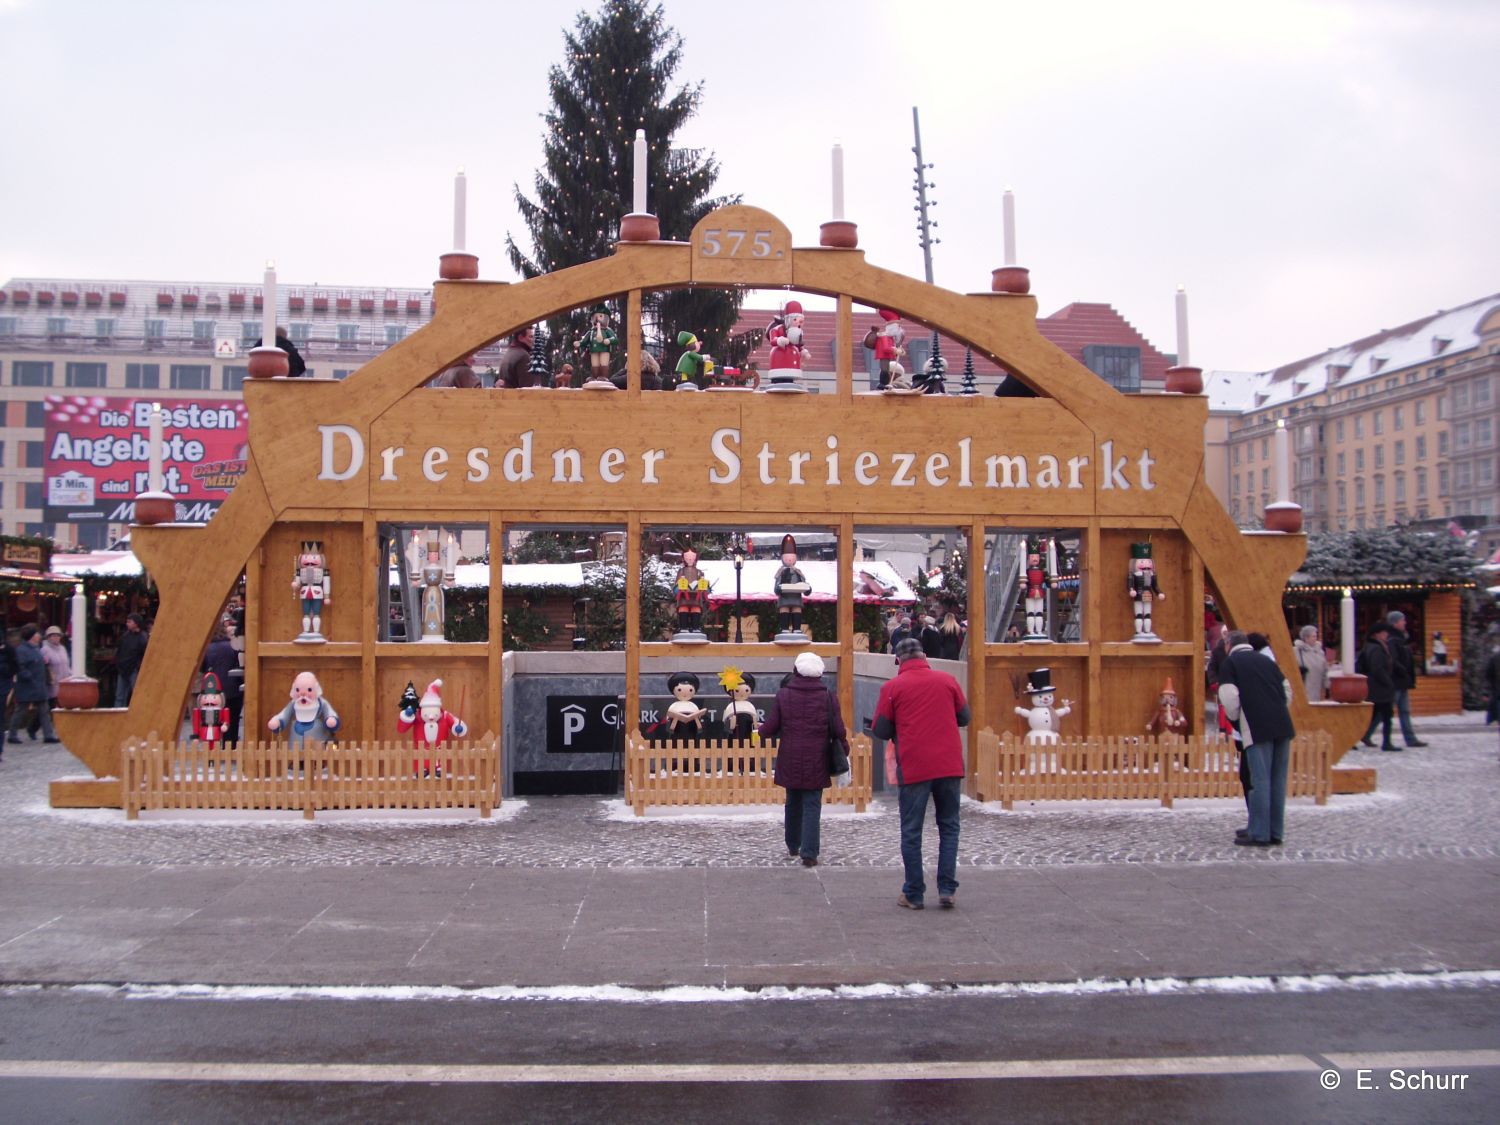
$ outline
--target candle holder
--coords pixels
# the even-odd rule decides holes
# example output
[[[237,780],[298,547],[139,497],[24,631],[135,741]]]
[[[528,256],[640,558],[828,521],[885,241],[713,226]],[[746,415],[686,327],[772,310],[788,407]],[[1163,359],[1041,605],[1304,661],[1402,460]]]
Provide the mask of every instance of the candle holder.
[[[1202,369],[1194,366],[1174,366],[1167,369],[1165,375],[1165,392],[1189,395],[1200,395],[1203,391]]]
[[[99,700],[99,684],[97,679],[85,676],[70,676],[57,682],[57,707],[65,709],[91,709],[97,707]]]
[[[439,279],[444,280],[476,280],[479,275],[477,255],[461,251],[451,251],[440,256]]]
[[[1279,501],[1266,505],[1263,516],[1263,525],[1265,530],[1290,534],[1300,533],[1303,528],[1303,512],[1301,506],[1293,502]]]
[[[857,224],[846,220],[831,220],[820,225],[820,245],[827,248],[856,249],[858,245]]]
[[[136,496],[133,522],[138,525],[152,525],[175,521],[176,511],[175,500],[167,493],[147,491]]]
[[[623,242],[646,242],[659,241],[661,237],[659,220],[654,214],[633,212],[622,217],[619,232],[619,240]]]
[[[1030,293],[1029,269],[1017,266],[1004,266],[992,271],[992,280],[991,287],[993,292],[1014,295],[1026,295]]]
[[[285,351],[275,346],[259,346],[249,350],[247,371],[250,378],[262,379],[288,376],[289,371],[289,358]]]
[[[1364,675],[1355,673],[1346,673],[1328,676],[1329,700],[1336,703],[1365,703],[1368,691],[1367,679]]]

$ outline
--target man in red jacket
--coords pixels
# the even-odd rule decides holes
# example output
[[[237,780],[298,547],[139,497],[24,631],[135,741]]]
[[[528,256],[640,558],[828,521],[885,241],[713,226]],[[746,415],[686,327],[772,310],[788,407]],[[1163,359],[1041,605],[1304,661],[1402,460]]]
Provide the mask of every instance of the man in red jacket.
[[[953,908],[957,888],[956,865],[959,837],[959,812],[962,781],[966,771],[963,744],[958,728],[967,725],[971,714],[961,687],[949,673],[930,669],[918,639],[906,637],[895,646],[898,676],[882,685],[872,729],[876,738],[895,742],[896,776],[886,780],[898,784],[904,883],[897,905],[910,909],[923,909],[925,888],[922,861],[923,820],[930,796],[934,806],[939,838],[937,881],[940,907]]]

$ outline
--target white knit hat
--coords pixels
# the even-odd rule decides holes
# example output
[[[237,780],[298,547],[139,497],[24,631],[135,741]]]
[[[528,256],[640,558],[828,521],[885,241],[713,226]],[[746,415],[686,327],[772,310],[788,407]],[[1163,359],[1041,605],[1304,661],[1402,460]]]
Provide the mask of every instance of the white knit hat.
[[[821,678],[825,670],[824,662],[817,654],[810,652],[805,652],[798,655],[794,663],[794,668],[797,674],[810,678]]]

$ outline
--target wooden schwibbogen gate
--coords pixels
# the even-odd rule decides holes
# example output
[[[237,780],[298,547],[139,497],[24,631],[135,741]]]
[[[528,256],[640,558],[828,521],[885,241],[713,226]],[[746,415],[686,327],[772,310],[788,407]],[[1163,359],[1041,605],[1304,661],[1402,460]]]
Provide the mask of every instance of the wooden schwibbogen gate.
[[[131,545],[160,588],[160,610],[130,709],[58,713],[65,742],[98,779],[53,783],[53,804],[118,806],[120,749],[129,739],[176,732],[216,615],[244,571],[247,595],[245,731],[252,738],[283,705],[293,675],[312,669],[343,716],[342,742],[393,738],[395,702],[405,681],[443,676],[453,701],[462,690],[471,729],[501,731],[503,532],[520,524],[621,525],[627,532],[626,715],[637,715],[643,667],[652,672],[785,652],[770,644],[693,646],[641,642],[638,599],[643,531],[656,527],[801,526],[837,529],[841,564],[837,641],[810,646],[836,662],[846,716],[853,700],[853,598],[847,570],[856,524],[958,529],[970,542],[969,620],[983,623],[985,534],[1016,527],[1080,529],[1082,639],[1044,646],[971,642],[967,688],[979,727],[1014,728],[1012,676],[1046,664],[1061,695],[1074,701],[1065,732],[1134,735],[1166,677],[1178,684],[1188,715],[1203,713],[1203,589],[1208,576],[1232,625],[1269,632],[1289,681],[1300,684],[1279,606],[1286,579],[1305,556],[1304,536],[1239,531],[1208,487],[1203,471],[1206,400],[1199,395],[1121,395],[1038,332],[1035,297],[991,292],[962,295],[869,265],[859,249],[793,248],[788,228],[768,212],[739,204],[707,215],[687,242],[620,242],[610,257],[521,283],[439,281],[433,320],[343,381],[248,381],[249,461],[245,477],[210,525],[136,527]],[[639,386],[642,292],[695,285],[793,289],[837,298],[837,387],[832,395],[644,393]],[[377,529],[388,524],[486,527],[491,551],[489,642],[410,645],[378,641],[379,584],[388,580]],[[553,314],[625,296],[629,387],[614,393],[429,389],[423,382],[487,344]],[[888,309],[995,358],[1040,397],[857,395],[852,371],[854,302]],[[326,645],[297,645],[301,614],[288,586],[298,545],[319,539],[338,587],[323,616]],[[1162,592],[1153,623],[1162,644],[1136,645],[1127,582],[1131,543],[1150,538]],[[1294,713],[1299,730],[1327,729],[1339,749],[1354,744],[1368,718],[1366,706],[1308,705],[1299,690]]]

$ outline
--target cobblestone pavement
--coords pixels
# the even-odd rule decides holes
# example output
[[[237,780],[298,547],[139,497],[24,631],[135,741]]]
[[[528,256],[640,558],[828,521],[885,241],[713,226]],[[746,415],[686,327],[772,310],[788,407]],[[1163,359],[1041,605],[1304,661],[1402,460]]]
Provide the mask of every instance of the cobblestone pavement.
[[[226,821],[126,821],[118,810],[50,810],[46,798],[48,781],[82,771],[61,746],[11,745],[0,762],[0,855],[7,864],[150,866],[365,865],[545,867],[784,867],[779,808],[733,819],[632,818],[618,801],[584,797],[535,798],[496,820]],[[1243,824],[1243,807],[1236,801],[1181,802],[1171,811],[1147,802],[1019,807],[1011,812],[966,801],[962,815],[960,865],[983,867],[1030,867],[1060,864],[1209,862],[1229,864],[1500,856],[1500,770],[1495,733],[1452,725],[1423,728],[1431,747],[1392,755],[1365,751],[1348,754],[1342,764],[1379,767],[1378,793],[1334,798],[1321,809],[1309,801],[1289,802],[1285,848],[1245,849],[1231,845],[1233,829]],[[886,797],[867,815],[824,814],[822,863],[842,867],[900,867],[894,800]],[[927,848],[935,851],[935,832],[928,823]]]

